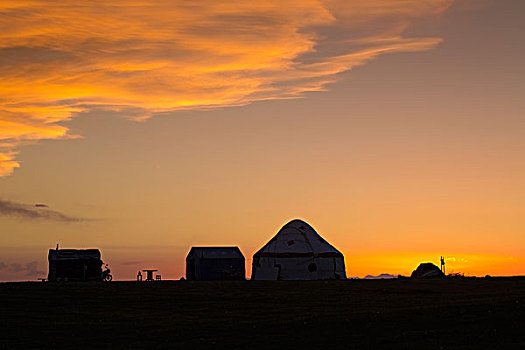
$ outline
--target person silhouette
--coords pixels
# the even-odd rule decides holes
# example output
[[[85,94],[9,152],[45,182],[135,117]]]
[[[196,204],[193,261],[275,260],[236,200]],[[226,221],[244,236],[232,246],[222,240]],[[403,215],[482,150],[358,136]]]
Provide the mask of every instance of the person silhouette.
[[[137,276],[137,281],[142,281],[142,275],[140,271],[138,271]]]

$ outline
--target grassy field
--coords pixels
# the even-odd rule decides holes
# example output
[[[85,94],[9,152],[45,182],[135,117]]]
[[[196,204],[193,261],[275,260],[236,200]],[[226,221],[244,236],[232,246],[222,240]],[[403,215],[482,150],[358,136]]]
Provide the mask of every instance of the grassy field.
[[[191,282],[187,281],[165,282],[57,283],[0,283],[2,306],[0,316],[0,349],[37,348],[128,348],[246,348],[405,349],[525,349],[525,278],[492,278],[486,279],[413,280],[366,280],[291,282],[244,281],[240,282]]]

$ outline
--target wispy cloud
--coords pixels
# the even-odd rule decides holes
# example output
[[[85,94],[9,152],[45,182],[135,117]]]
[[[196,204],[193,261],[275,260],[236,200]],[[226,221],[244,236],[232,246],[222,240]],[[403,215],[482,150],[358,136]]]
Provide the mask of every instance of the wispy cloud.
[[[10,175],[18,165],[16,147],[29,140],[74,138],[62,123],[76,114],[94,108],[102,108],[120,111],[130,118],[142,120],[158,112],[248,104],[253,101],[297,97],[308,91],[320,91],[337,79],[337,74],[351,69],[385,53],[428,50],[440,42],[439,38],[403,38],[403,31],[417,18],[441,14],[453,0],[290,0],[285,3],[275,0],[248,1],[234,0],[215,1],[139,0],[112,2],[97,0],[82,2],[70,0],[56,1],[4,0],[0,5],[0,176]]]
[[[48,220],[72,223],[85,221],[88,219],[70,216],[57,211],[48,209],[47,206],[45,207],[13,202],[0,199],[0,215],[2,216],[17,217],[22,219],[41,220]]]
[[[397,277],[399,276],[390,274],[383,273],[381,274],[376,276],[372,275],[368,275],[363,278],[365,279],[388,279],[399,278]]]
[[[120,263],[123,265],[136,265],[141,264],[144,262],[142,261],[127,261]]]

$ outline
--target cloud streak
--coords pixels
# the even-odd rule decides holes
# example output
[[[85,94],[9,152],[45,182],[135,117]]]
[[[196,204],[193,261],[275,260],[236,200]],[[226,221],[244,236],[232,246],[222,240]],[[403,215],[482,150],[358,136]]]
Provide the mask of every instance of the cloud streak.
[[[43,220],[64,222],[71,223],[86,221],[87,219],[70,216],[57,211],[51,210],[46,207],[36,207],[28,204],[18,203],[0,199],[0,216],[15,217],[23,219],[36,220]]]
[[[215,1],[133,0],[114,2],[96,0],[84,2],[70,0],[56,1],[5,0],[0,5],[0,176],[10,175],[18,166],[16,149],[24,142],[47,139],[64,139],[74,137],[63,124],[78,113],[96,108],[118,111],[133,119],[145,119],[155,113],[179,110],[241,105],[255,101],[298,97],[306,91],[321,91],[338,79],[337,75],[387,53],[429,50],[440,42],[439,38],[405,38],[402,33],[414,20],[443,13],[453,0],[289,0],[285,5],[275,0],[247,1],[235,0]]]

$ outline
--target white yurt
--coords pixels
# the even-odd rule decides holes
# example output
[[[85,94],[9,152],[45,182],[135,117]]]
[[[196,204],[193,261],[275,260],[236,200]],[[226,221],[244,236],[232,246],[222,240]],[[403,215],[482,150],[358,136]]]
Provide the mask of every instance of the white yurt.
[[[302,220],[292,220],[281,228],[279,232],[263,247],[253,256],[252,275],[251,280],[313,280],[336,279],[346,279],[344,260],[343,254],[336,249],[320,236],[312,227]]]

